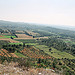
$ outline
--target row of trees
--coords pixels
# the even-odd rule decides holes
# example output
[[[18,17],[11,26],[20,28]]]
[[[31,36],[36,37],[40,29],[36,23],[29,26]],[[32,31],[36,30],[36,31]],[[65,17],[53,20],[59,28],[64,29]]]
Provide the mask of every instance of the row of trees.
[[[10,53],[14,53],[16,49],[17,50],[21,50],[25,48],[23,47],[31,47],[29,45],[25,45],[25,44],[24,42],[22,46],[22,44],[18,44],[18,45],[15,44],[11,45],[13,44],[8,44],[2,45],[2,49],[3,48],[10,52]]]

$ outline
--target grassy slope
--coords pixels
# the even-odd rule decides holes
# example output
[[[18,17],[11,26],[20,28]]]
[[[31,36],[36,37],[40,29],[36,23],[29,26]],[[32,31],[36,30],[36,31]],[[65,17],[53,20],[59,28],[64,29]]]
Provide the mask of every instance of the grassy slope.
[[[59,51],[53,48],[52,47],[52,51],[50,53],[49,51],[49,47],[44,45],[39,45],[36,43],[28,43],[28,45],[33,45],[37,48],[44,51],[46,53],[56,58],[61,58],[59,59],[64,58],[75,59],[75,57],[68,53]]]
[[[75,59],[75,57],[68,53],[59,51],[53,48],[52,47],[52,51],[50,53],[49,51],[49,47],[44,45],[38,45],[38,43],[26,43],[26,45],[32,45],[39,49],[44,51],[46,53],[56,58],[61,58],[59,59],[64,58]],[[24,44],[22,43],[11,43],[9,44],[14,44],[18,45],[19,44]],[[19,53],[16,53],[16,54],[20,56]]]
[[[18,53],[16,50],[15,53],[18,57],[25,57],[23,58],[27,57],[23,55],[24,54]]]
[[[14,44],[17,45],[22,44],[23,46],[23,43],[8,43],[12,45]]]

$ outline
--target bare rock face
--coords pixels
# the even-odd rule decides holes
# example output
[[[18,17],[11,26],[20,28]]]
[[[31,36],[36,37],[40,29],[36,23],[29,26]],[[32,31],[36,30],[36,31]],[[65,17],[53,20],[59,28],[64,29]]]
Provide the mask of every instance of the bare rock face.
[[[16,65],[19,63],[16,63],[12,62],[8,64],[6,60],[3,64],[0,64],[0,75],[60,75],[58,74],[57,74],[51,71],[51,70],[41,68],[37,69],[39,68],[33,69],[35,68],[29,68],[28,70],[26,69],[21,68]]]

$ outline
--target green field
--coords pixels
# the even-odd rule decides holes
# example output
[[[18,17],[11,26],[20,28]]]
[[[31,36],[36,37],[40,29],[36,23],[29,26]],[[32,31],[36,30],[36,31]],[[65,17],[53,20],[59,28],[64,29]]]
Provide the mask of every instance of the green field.
[[[13,44],[17,45],[22,44],[23,46],[23,43],[10,43],[8,44],[15,45]]]
[[[16,50],[15,53],[18,57],[22,57],[26,58],[26,56],[22,55],[24,54],[18,53]]]
[[[10,36],[5,35],[1,35],[4,37],[0,37],[1,38],[12,38],[10,37],[15,38],[16,38],[16,36],[12,36],[8,35]]]
[[[22,40],[24,39],[18,40],[16,38],[16,42],[17,41],[28,43],[35,43],[37,41],[34,39],[28,39],[24,40],[26,39]]]
[[[26,43],[26,45],[33,45],[34,46],[39,44],[37,43]]]
[[[59,51],[59,50],[54,49],[56,48],[51,48],[52,50],[53,51],[49,52],[49,47],[44,45],[38,45],[38,43],[29,43],[29,45],[33,45],[37,48],[44,51],[46,53],[50,55],[50,56],[54,56],[53,57],[62,59],[63,58],[75,59],[75,57],[68,53]]]
[[[47,46],[43,45],[37,45],[34,47],[44,50],[44,52],[56,58],[61,58],[59,59],[64,58],[75,59],[75,57],[68,53],[59,51],[53,48],[51,48],[52,50],[53,51],[49,52],[49,48]]]
[[[62,52],[54,48],[50,48],[53,50],[50,52],[49,51],[49,47],[45,45],[40,45],[37,43],[26,43],[26,45],[30,45],[34,46],[39,49],[44,51],[46,53],[50,55],[50,56],[54,56],[53,57],[62,59],[63,58],[75,59],[75,57],[68,53],[64,52]],[[16,44],[17,45],[22,44],[23,46],[23,43],[8,43],[11,44]],[[15,53],[18,54],[19,56],[19,53]]]

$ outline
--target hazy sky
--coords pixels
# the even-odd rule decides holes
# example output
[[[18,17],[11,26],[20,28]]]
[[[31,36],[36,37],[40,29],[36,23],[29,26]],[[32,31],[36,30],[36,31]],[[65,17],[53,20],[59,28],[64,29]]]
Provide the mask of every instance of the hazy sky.
[[[0,20],[14,21],[25,22],[36,23],[49,24],[64,25],[74,26],[75,24],[75,0],[0,0]]]

